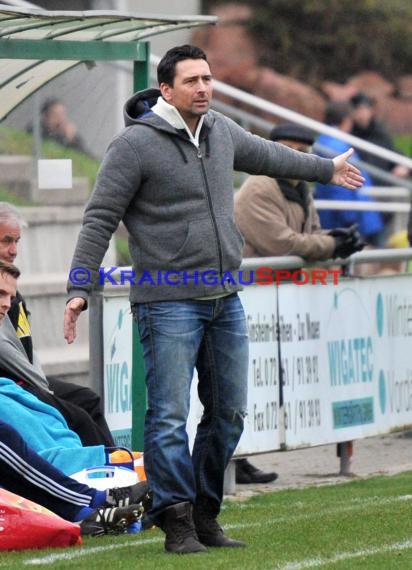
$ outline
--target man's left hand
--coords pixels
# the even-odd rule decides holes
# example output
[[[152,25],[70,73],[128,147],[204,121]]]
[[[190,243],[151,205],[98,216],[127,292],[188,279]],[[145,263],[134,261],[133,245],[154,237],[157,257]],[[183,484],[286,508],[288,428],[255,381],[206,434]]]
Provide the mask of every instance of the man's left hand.
[[[354,152],[353,147],[347,151],[333,158],[334,168],[334,172],[330,182],[337,185],[353,190],[361,187],[365,180],[359,169],[347,162],[350,157]]]

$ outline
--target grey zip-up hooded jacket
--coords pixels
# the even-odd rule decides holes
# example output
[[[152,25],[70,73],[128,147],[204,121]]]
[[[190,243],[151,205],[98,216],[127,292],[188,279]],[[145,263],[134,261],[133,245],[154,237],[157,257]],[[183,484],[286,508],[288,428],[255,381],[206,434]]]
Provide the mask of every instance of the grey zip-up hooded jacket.
[[[35,352],[33,354],[33,363],[31,363],[23,346],[8,316],[6,316],[0,327],[0,375],[12,379],[17,382],[22,380],[29,385],[37,387],[50,392],[49,384]]]
[[[112,140],[101,165],[94,190],[86,208],[82,227],[73,258],[72,268],[83,267],[90,271],[91,281],[83,285],[68,284],[69,298],[80,297],[86,299],[94,282],[99,283],[99,268],[110,239],[122,219],[129,233],[129,246],[135,274],[130,290],[131,303],[216,296],[242,289],[228,274],[236,276],[242,259],[243,240],[234,220],[233,170],[276,177],[328,182],[333,174],[333,161],[291,150],[285,146],[251,134],[220,113],[210,110],[204,117],[196,146],[184,128],[179,130],[151,110],[160,95],[157,89],[149,89],[135,94],[125,105],[126,128]],[[206,271],[212,272],[213,284],[207,284]]]

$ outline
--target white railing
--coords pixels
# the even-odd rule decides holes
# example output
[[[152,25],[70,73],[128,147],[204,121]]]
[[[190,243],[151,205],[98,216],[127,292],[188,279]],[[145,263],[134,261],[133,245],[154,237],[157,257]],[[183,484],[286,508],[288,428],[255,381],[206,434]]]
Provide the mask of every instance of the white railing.
[[[408,213],[411,207],[409,203],[399,202],[386,203],[378,202],[335,200],[329,200],[315,199],[314,204],[317,209],[339,210],[356,211],[373,211],[397,213]]]
[[[410,192],[407,188],[400,186],[390,186],[386,187],[382,186],[376,187],[362,188],[362,193],[369,196],[374,198],[388,200],[393,201],[391,200],[399,199],[410,200]]]

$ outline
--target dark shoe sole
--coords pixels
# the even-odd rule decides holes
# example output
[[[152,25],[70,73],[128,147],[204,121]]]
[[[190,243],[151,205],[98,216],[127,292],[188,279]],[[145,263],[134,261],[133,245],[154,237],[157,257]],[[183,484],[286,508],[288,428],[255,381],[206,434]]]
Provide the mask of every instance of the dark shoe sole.
[[[235,480],[237,484],[258,484],[269,483],[274,481],[278,478],[278,474],[274,473],[266,473],[262,472],[261,474],[242,474],[236,475]]]
[[[207,553],[208,551],[205,545],[199,543],[199,546],[191,547],[167,547],[165,544],[165,549],[168,554],[178,554],[182,555],[187,554],[198,554]]]
[[[223,548],[244,548],[247,546],[244,542],[232,539],[226,537],[221,540],[214,540],[209,538],[203,537],[199,537],[200,542],[204,545],[208,547]]]

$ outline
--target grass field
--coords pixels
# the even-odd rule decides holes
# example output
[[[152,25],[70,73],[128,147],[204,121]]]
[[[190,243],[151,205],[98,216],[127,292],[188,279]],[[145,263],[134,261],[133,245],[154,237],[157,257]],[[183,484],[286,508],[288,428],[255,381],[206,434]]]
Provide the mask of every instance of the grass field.
[[[13,553],[1,553],[0,569],[12,570],[30,567],[57,569],[135,570],[139,569],[152,570],[219,570],[302,570],[313,568],[340,570],[346,569],[355,570],[408,570],[412,568],[412,472],[391,476],[383,476],[340,484],[259,494],[245,501],[225,501],[220,520],[228,535],[244,540],[249,544],[246,549],[210,549],[208,554],[178,556],[165,553],[163,549],[163,534],[157,529],[134,535],[88,539],[82,547]]]

